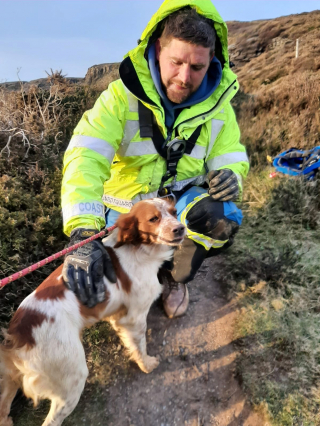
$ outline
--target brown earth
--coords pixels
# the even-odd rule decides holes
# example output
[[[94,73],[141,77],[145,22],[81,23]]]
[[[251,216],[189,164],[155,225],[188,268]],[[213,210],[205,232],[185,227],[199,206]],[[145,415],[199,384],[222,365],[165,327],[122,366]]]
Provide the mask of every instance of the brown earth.
[[[128,361],[116,335],[108,329],[109,338],[103,342],[103,324],[99,327],[97,336],[102,341],[97,346],[98,355],[91,347],[88,363],[90,374],[84,393],[75,411],[65,422],[66,426],[86,425],[133,426],[267,426],[268,422],[250,406],[235,376],[237,349],[233,342],[233,328],[238,312],[234,301],[227,301],[220,284],[216,279],[216,266],[219,262],[220,256],[205,262],[190,287],[190,305],[186,316],[172,320],[166,319],[160,301],[155,303],[148,316],[148,352],[152,355],[159,355],[161,359],[160,366],[149,375],[142,373],[134,363]],[[21,404],[17,404],[12,414],[15,426],[29,425],[40,426],[48,408],[48,404],[42,405],[36,412],[28,405],[21,411]]]

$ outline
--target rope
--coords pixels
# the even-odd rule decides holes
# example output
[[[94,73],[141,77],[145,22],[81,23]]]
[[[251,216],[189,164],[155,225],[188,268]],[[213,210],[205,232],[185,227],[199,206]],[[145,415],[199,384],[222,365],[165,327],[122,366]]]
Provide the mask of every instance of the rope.
[[[96,239],[104,236],[116,228],[116,225],[114,225],[86,239],[52,255],[24,269],[10,276],[0,280],[0,289],[2,289],[5,285],[14,281],[26,275],[47,264],[72,251]]]

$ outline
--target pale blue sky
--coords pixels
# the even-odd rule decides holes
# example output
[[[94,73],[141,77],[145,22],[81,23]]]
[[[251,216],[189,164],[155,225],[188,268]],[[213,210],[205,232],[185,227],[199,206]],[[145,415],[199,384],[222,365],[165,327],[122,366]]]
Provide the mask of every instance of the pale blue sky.
[[[20,79],[27,81],[38,78],[46,77],[45,70],[60,69],[70,77],[84,77],[88,68],[93,65],[108,62],[119,62],[128,50],[134,47],[149,19],[163,1],[160,0],[0,0],[0,82],[17,80],[17,69],[20,68]],[[320,9],[320,0],[215,0],[213,2],[224,20],[249,21],[259,19],[270,19],[276,17]]]

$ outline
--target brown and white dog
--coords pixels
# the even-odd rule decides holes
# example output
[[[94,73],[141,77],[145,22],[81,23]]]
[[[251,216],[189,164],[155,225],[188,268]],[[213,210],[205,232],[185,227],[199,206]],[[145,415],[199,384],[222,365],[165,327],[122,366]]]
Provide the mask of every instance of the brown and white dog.
[[[84,387],[88,373],[81,337],[81,330],[103,319],[110,321],[128,350],[132,359],[137,362],[142,371],[149,373],[159,365],[158,358],[146,355],[146,318],[150,307],[154,300],[158,298],[162,290],[157,275],[161,264],[172,257],[174,247],[181,243],[185,234],[185,227],[177,220],[175,207],[163,199],[154,199],[138,202],[129,213],[121,215],[117,222],[118,228],[109,236],[102,241],[112,259],[118,280],[116,284],[112,284],[105,278],[107,299],[93,308],[89,308],[80,304],[74,293],[65,287],[61,273],[62,265],[57,269],[32,293],[21,304],[10,323],[4,343],[0,348],[0,373],[1,377],[0,426],[12,426],[12,420],[8,417],[12,401],[20,386],[27,397],[32,398],[35,404],[41,399],[51,399],[51,408],[42,426],[59,426],[74,409],[78,402]]]

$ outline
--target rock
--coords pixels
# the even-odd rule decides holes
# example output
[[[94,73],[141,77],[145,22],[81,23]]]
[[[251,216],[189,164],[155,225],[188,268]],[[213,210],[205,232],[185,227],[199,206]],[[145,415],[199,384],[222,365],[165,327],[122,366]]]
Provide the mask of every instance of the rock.
[[[21,81],[10,82],[0,83],[0,89],[3,88],[9,91],[19,91],[21,88],[21,82],[23,85],[23,87],[26,92],[30,87],[35,86],[39,88],[44,90],[48,90],[51,84],[48,78],[41,78],[39,79],[32,80],[28,82],[24,81],[19,82]],[[74,84],[81,84],[84,82],[84,78],[66,77],[66,79],[69,83]]]
[[[106,89],[111,82],[119,78],[119,67],[120,63],[103,63],[105,64],[95,65],[89,68],[86,74],[84,81],[85,84],[97,90],[101,90],[102,91]]]

